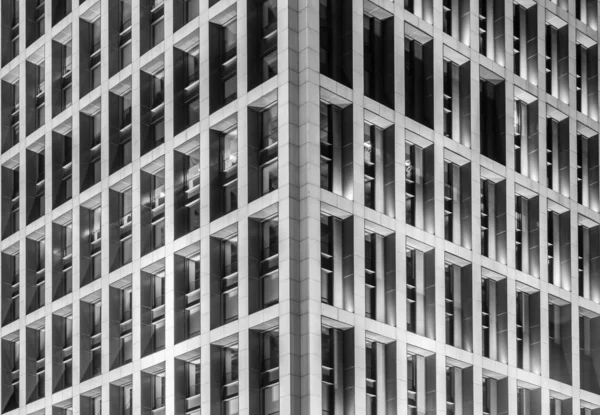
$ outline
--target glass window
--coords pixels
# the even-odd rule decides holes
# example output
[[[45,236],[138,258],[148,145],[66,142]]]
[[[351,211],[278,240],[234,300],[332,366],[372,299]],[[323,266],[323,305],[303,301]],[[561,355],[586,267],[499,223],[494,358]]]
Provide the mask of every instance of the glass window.
[[[91,89],[93,89],[99,86],[100,85],[101,77],[101,70],[100,65],[98,65],[91,69]]]
[[[122,31],[130,26],[131,26],[131,5],[126,1],[121,1],[119,6],[120,6],[119,12],[121,21],[121,31]]]
[[[153,331],[154,351],[158,351],[164,349],[165,345],[165,323],[164,319],[153,325]]]
[[[186,23],[188,22],[199,14],[199,5],[198,0],[184,0],[184,12],[185,16],[184,19]]]
[[[221,167],[222,171],[226,171],[233,167],[237,165],[238,156],[237,151],[238,151],[237,140],[237,129],[233,129],[222,136],[221,145],[221,157],[222,165]]]
[[[239,412],[239,408],[238,399],[236,396],[236,398],[226,401],[223,404],[223,415],[237,415]]]
[[[238,293],[237,288],[223,294],[223,312],[224,320],[226,323],[237,319],[238,313]]]
[[[193,307],[192,307],[186,311],[187,315],[187,327],[188,337],[194,336],[200,333],[200,306],[198,305]]]
[[[279,414],[279,384],[274,384],[274,385],[261,389],[261,406],[263,409],[263,414],[272,415]]]
[[[278,278],[278,272],[274,272],[274,273],[261,277],[261,290],[263,301],[263,306],[266,307],[275,303],[278,301],[278,293],[279,289]]]
[[[121,343],[121,351],[123,365],[124,364],[131,362],[132,358],[132,338],[131,334],[130,334],[123,337],[122,336]]]
[[[268,193],[278,188],[278,163],[275,161],[262,166],[260,168],[261,185],[263,193],[264,194]]]
[[[224,104],[227,104],[231,102],[236,99],[237,89],[237,78],[236,76],[232,76],[224,81]]]
[[[121,242],[121,257],[122,263],[123,265],[128,263],[131,262],[132,258],[132,242],[131,237]]]
[[[153,225],[154,247],[156,249],[165,245],[165,221],[163,220]]]
[[[227,213],[236,209],[237,209],[237,180],[227,185],[224,189],[224,212]]]
[[[164,38],[164,18],[161,17],[158,21],[152,23],[152,42],[153,46],[155,46],[162,42]]]
[[[224,48],[225,60],[229,59],[231,56],[236,54],[237,38],[237,23],[235,18],[230,21],[223,26],[223,32]]]
[[[154,302],[153,300],[153,307],[158,307],[164,305],[164,295],[165,291],[164,282],[164,278],[158,276],[154,278],[153,293]]]
[[[198,78],[199,71],[198,48],[186,54],[186,68],[187,78],[188,84],[195,82]]]
[[[125,413],[126,414],[130,415],[132,412],[132,394],[133,390],[131,384],[123,386],[123,406]]]
[[[128,42],[126,43],[120,47],[120,64],[121,70],[131,64],[132,56],[132,42]]]
[[[153,408],[156,409],[164,407],[165,403],[165,382],[164,373],[155,375],[153,378],[154,382],[154,404]]]
[[[123,290],[122,299],[122,322],[129,320],[132,316],[131,317],[132,295],[132,288],[128,288]]]
[[[261,126],[262,144],[262,148],[267,147],[277,142],[278,136],[278,110],[277,105],[273,105],[273,106],[261,112]]]
[[[98,19],[92,23],[91,30],[92,34],[91,38],[92,48],[92,53],[100,49],[101,37],[100,19]]]

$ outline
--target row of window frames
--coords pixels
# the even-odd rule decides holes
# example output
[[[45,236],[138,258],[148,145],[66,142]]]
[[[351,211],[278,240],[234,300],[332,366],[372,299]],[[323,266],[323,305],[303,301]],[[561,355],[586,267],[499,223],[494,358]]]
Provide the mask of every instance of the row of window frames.
[[[195,100],[197,100],[198,90],[192,86],[198,82],[198,50],[197,48],[186,54],[186,71],[188,78],[188,85],[185,89],[186,95],[185,99],[186,105],[197,109],[197,105],[193,105]],[[72,99],[71,92],[71,81],[70,44],[64,46],[63,77],[63,83],[61,92],[62,96],[62,109],[69,108]],[[38,64],[37,69],[36,84],[38,85],[36,101],[36,126],[39,127],[44,123],[44,108],[45,104],[44,93],[45,86],[44,79],[44,67]],[[12,102],[12,123],[13,135],[18,138],[19,125],[18,122],[19,99],[18,92],[18,83],[13,84]],[[122,97],[121,104],[122,108],[121,129],[127,128],[131,121],[131,98],[129,93]],[[153,90],[158,91],[153,96],[153,108],[162,103],[162,93],[163,83],[163,79],[162,74],[154,74],[154,79]],[[100,82],[99,71],[100,67],[99,54],[99,48],[92,56],[92,88],[98,86]],[[189,117],[191,122],[197,121],[198,115]],[[161,125],[160,120],[153,120],[152,125]],[[130,38],[124,46],[130,48]],[[127,52],[121,55],[126,56]]]
[[[335,385],[333,373],[334,358],[333,333],[334,329],[323,327],[322,332],[322,380],[324,385],[323,394],[323,414],[328,413],[333,407],[333,392],[329,390]],[[377,342],[367,341],[365,350],[366,354],[366,374],[368,414],[377,414],[377,407],[375,398],[377,377],[376,373],[377,357],[374,346]],[[408,409],[412,415],[418,410],[417,394],[425,391],[418,391],[417,384],[417,379],[423,376],[426,372],[419,372],[416,360],[417,355],[408,352],[407,359],[407,377]],[[446,381],[446,400],[448,413],[453,414],[455,409],[456,390],[455,383],[456,367],[447,365],[445,373]],[[491,378],[483,377],[483,407],[484,413],[488,414],[495,405],[493,404],[496,386],[495,382],[490,382]],[[519,387],[519,414],[526,407],[521,403],[523,391]],[[559,402],[550,402],[554,404],[559,404]]]
[[[164,286],[161,278],[155,278],[155,282],[152,286],[153,295],[151,332],[151,337],[153,344],[153,352],[164,349]],[[132,316],[131,303],[131,287],[121,289],[121,302],[120,345],[121,356],[120,365],[131,362],[132,331],[131,320]],[[90,322],[91,332],[84,335],[90,338],[90,352],[93,356],[92,361],[93,365],[91,373],[83,374],[82,381],[98,375],[101,371],[101,310],[98,302],[94,307],[92,321]],[[72,340],[71,335],[72,319],[66,317],[64,321],[69,329],[64,331],[65,362],[70,362]],[[42,370],[44,355],[44,330],[37,330],[39,342],[38,347],[38,367]],[[199,330],[191,333],[189,337],[199,334]],[[199,321],[198,311],[195,318]],[[186,324],[191,323],[186,320]]]
[[[375,275],[378,271],[374,261],[374,252],[375,246],[372,242],[373,233],[365,233],[365,265],[367,292],[367,305],[374,306],[376,302],[374,298],[370,298],[376,293],[372,289],[375,285]],[[453,282],[456,277],[452,271],[452,264],[446,262],[445,280],[446,322],[448,331],[446,332],[448,344],[453,344],[452,335],[452,327],[454,323],[453,314],[454,284]],[[413,259],[413,249],[407,250],[407,315],[415,317],[414,306],[416,302],[416,263]],[[489,324],[487,323],[489,316],[487,306],[488,302],[483,302],[482,312],[484,316],[484,331],[488,328]],[[487,292],[489,280],[485,279],[482,285],[482,297],[489,300]],[[325,241],[322,245],[327,253],[331,250],[331,246],[329,242]],[[367,316],[373,318],[373,310],[367,306],[366,312]],[[410,317],[408,323],[410,328],[414,331]],[[324,302],[328,303],[328,298],[324,298]],[[524,295],[520,291],[518,295]],[[522,304],[518,302],[519,308]],[[519,320],[517,323],[519,329]]]
[[[186,402],[186,411],[199,409],[200,405],[200,360],[185,362],[185,376],[187,385],[185,390]],[[152,381],[153,385],[151,392],[152,396],[152,405],[153,409],[159,409],[165,407],[165,392],[166,380],[164,372],[153,373]],[[10,341],[14,350],[13,361],[18,363],[14,365],[11,374],[13,379],[11,384],[12,390],[8,397],[14,401],[8,403],[9,407],[5,406],[4,410],[11,410],[18,407],[19,375],[18,360],[18,354],[19,340],[14,341]],[[133,391],[131,382],[119,386],[122,391],[122,409],[127,413],[132,410],[132,399]],[[41,369],[36,373],[37,383],[37,391],[29,402],[44,397],[44,376],[43,359],[38,359],[42,364]],[[93,400],[98,400],[95,405],[96,410],[99,410],[99,396]],[[237,360],[237,356],[233,357]]]
[[[275,218],[261,222],[261,233],[260,272],[260,285],[259,294],[261,307],[265,308],[277,303],[279,298],[278,289],[278,267],[275,263],[278,253],[278,222]],[[237,320],[238,316],[238,273],[237,250],[237,235],[221,241],[221,294],[223,301],[221,308],[223,323],[228,323]]]
[[[121,123],[121,130],[127,129],[131,122],[131,100],[129,95],[125,95],[121,101],[122,112]],[[162,104],[162,90],[163,80],[161,75],[154,77],[153,89],[158,92],[153,94],[154,98],[154,107]],[[13,90],[13,99],[16,99],[17,101],[13,103],[13,130],[18,138],[18,95],[15,93],[18,88],[18,83]],[[37,107],[38,119],[38,124],[43,123],[44,108],[43,89],[43,81],[39,87],[40,92],[38,96],[39,104]],[[64,95],[69,97],[69,100],[65,103],[70,104],[70,71],[64,76],[67,81],[65,84],[68,89],[63,89]],[[153,128],[155,130],[162,126],[162,111],[155,117],[152,122]],[[94,117],[93,127],[94,133],[94,137],[99,138],[100,126],[99,121],[99,117]],[[43,78],[43,67],[40,71],[38,66],[38,71]]]
[[[263,222],[261,235],[265,239],[261,254],[261,295],[263,306],[268,306],[278,301],[276,267],[271,263],[273,258],[277,253],[278,242],[277,221],[271,219]],[[224,299],[223,306],[223,314],[225,323],[237,319],[237,238],[233,237],[221,242],[222,246],[222,295]],[[43,251],[43,245],[40,246],[38,262],[38,286],[36,292],[38,296],[38,308],[43,306],[45,278]],[[152,292],[163,294],[154,296],[153,308],[157,308],[164,304],[164,287],[161,283],[162,279],[156,277]],[[13,278],[13,300],[18,299],[18,273]],[[131,310],[131,290],[124,292],[124,299],[129,299],[129,303],[124,303],[123,310]],[[199,274],[195,273],[195,280],[190,280],[190,290],[197,290],[199,285]],[[15,320],[18,312],[15,306],[14,311]],[[196,302],[192,301],[189,305],[194,306]],[[67,263],[69,270],[71,262]],[[67,286],[65,290],[70,291]]]
[[[278,413],[271,411],[279,409],[279,390],[278,386],[279,374],[279,333],[276,328],[260,333],[259,343],[260,351],[260,378],[261,397],[260,401],[261,413],[269,414]],[[224,414],[232,414],[237,413],[238,405],[238,381],[239,377],[238,364],[238,344],[232,344],[221,348],[220,359],[222,374],[221,401]],[[187,362],[186,368],[188,385],[186,396],[190,398],[197,398],[200,393],[200,361]],[[153,388],[153,409],[158,409],[165,406],[165,383],[164,372],[153,375],[158,379]],[[130,385],[125,385],[125,408],[130,407],[132,390]],[[199,408],[200,403],[199,399],[194,399],[186,409],[187,411]],[[39,378],[43,389],[43,371]],[[36,398],[44,397],[42,389],[41,395]],[[40,347],[44,348],[43,341]],[[15,344],[18,348],[18,340]]]
[[[154,185],[152,195],[153,218],[152,223],[153,227],[164,221],[164,209],[157,210],[157,206],[164,208],[164,180],[153,175],[152,177]],[[131,196],[129,192],[121,193],[119,210],[124,212],[125,217],[121,224],[121,229],[122,239],[129,239],[131,236],[131,222],[130,218],[131,206]],[[92,248],[92,258],[98,257],[99,251],[99,227],[100,223],[99,216],[101,211],[97,208],[94,212],[94,219],[91,231],[93,235],[91,242]],[[72,230],[70,225],[62,226],[62,230],[69,240],[62,244],[65,251],[70,249],[72,244],[71,237]],[[13,198],[13,203],[12,220],[18,220],[18,202],[16,205]],[[42,186],[36,197],[43,196],[43,177],[41,178]],[[164,233],[162,233],[160,242],[164,243]],[[43,257],[39,262],[40,266],[43,266]],[[195,184],[195,178],[192,178],[192,184]],[[18,189],[15,193],[18,198]],[[13,178],[18,177],[15,174]]]
[[[330,155],[332,151],[332,141],[328,123],[321,123],[321,159],[322,163],[321,178],[322,187],[327,189],[331,188],[331,184],[332,168],[331,164],[332,160]],[[366,123],[365,126],[365,191],[369,201],[373,201],[373,184],[375,180],[374,169],[373,167],[376,162],[375,153],[373,149],[371,128],[378,128]],[[406,152],[407,192],[412,197],[414,194],[414,190],[409,190],[414,188],[414,169],[411,167],[415,164],[414,145],[409,145]],[[583,173],[581,159],[583,155],[578,150],[578,199],[581,204],[582,196],[582,184],[581,176]],[[453,194],[448,187],[452,181],[450,171],[447,167],[452,163],[445,161],[445,170],[446,186],[445,191],[450,198]],[[552,162],[548,163],[549,174],[548,176],[551,184],[552,172]],[[581,148],[583,136],[578,135],[578,148]],[[551,161],[551,151],[549,142],[549,147],[547,153]],[[549,118],[548,120],[549,126],[555,122]],[[322,104],[322,109],[327,108],[327,104]],[[325,170],[322,166],[326,166]]]
[[[197,306],[199,301],[200,276],[199,271],[199,265],[197,261],[187,260],[185,273],[187,278],[186,308],[192,308]],[[18,306],[20,277],[18,273],[14,273],[12,277],[10,284],[12,292],[11,300],[12,317],[9,315],[3,324],[8,324],[18,318]],[[152,292],[152,309],[157,309],[164,306],[164,280],[159,276],[154,276],[151,288]],[[43,306],[45,281],[45,277],[43,245],[39,252],[37,276],[37,286],[36,293],[38,297],[39,306]],[[122,323],[128,323],[131,319],[131,287],[121,290]],[[69,244],[65,249],[65,253],[69,260],[64,266],[63,272],[70,272],[72,263],[70,259],[71,255],[71,247]],[[13,264],[12,268],[18,270],[18,256],[10,255],[9,258],[12,258]],[[66,291],[65,294],[70,291],[69,287],[65,287]],[[164,311],[159,316],[164,318]],[[73,276],[69,273],[68,280]]]
[[[153,44],[158,44],[162,39],[162,34],[163,28],[162,21],[164,12],[163,1],[154,1],[151,10],[151,20]],[[120,45],[122,46],[130,39],[131,19],[131,5],[124,1],[118,2],[121,37]],[[16,1],[13,8],[11,31],[12,47],[11,54],[12,58],[18,54],[18,40],[19,32],[18,9],[18,4]],[[37,32],[36,38],[44,34],[44,2],[39,0],[35,10]],[[184,21],[186,22],[198,14],[198,1],[190,0],[186,0],[183,10],[184,12]],[[58,17],[60,19],[71,13],[71,0],[65,1]],[[100,41],[99,36],[99,30],[95,30],[92,35],[92,50],[98,50]],[[125,61],[121,63],[121,67],[125,67],[129,62]],[[127,60],[127,54],[122,55]]]
[[[236,98],[236,52],[237,40],[236,19],[234,18],[222,26],[224,48],[223,69],[223,78],[225,93],[225,104]],[[92,26],[92,42],[90,66],[91,76],[91,90],[100,85],[100,79],[100,35],[99,19]],[[131,27],[129,26],[121,32],[119,41],[120,47],[120,64],[121,68],[127,66],[131,61]],[[160,36],[163,28],[163,21],[162,8],[153,13],[152,30],[153,45],[163,40]],[[196,67],[192,72],[188,65],[188,78],[197,78],[197,58],[192,60]],[[269,41],[272,37],[274,30],[264,36]],[[266,13],[270,16],[274,13]]]

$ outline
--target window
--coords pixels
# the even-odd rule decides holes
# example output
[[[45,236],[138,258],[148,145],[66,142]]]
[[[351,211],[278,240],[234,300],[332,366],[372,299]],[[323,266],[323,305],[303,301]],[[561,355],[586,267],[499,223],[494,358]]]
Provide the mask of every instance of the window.
[[[247,23],[248,43],[250,52],[248,55],[248,77],[249,89],[253,89],[262,83],[268,80],[277,74],[277,0],[256,0],[248,2],[248,18]]]
[[[238,153],[237,130],[235,128],[221,135],[220,148],[220,152],[222,184],[222,198],[223,213],[228,213],[237,209],[237,173]]]
[[[228,323],[237,319],[238,315],[238,281],[237,244],[237,235],[221,242],[221,264],[222,268],[221,275],[222,317],[223,315],[223,323]]]
[[[392,92],[394,88],[394,79],[393,75],[394,61],[390,58],[393,54],[392,49],[394,44],[393,37],[393,20],[388,12],[382,9],[378,9],[377,17],[367,13],[363,17],[364,43],[364,90],[366,96],[390,108],[394,109],[394,97]]]
[[[119,332],[120,336],[119,355],[120,359],[117,367],[131,362],[132,356],[132,290],[131,285],[120,290],[120,317]]]
[[[365,132],[364,137],[364,171],[365,176],[364,180],[365,196],[365,206],[375,209],[375,187],[376,170],[375,166],[376,160],[376,154],[377,150],[375,142],[376,127],[369,124],[365,124],[364,129]]]
[[[35,80],[36,84],[35,107],[35,123],[36,129],[44,125],[45,119],[45,69],[43,65],[35,65]]]
[[[406,95],[405,99],[406,111],[406,115],[413,120],[418,122],[429,128],[433,129],[433,39],[424,33],[418,32],[419,39],[406,36],[404,41],[405,49],[405,83]],[[406,30],[410,32],[414,32],[418,29],[406,24]],[[373,75],[378,78],[377,74]]]
[[[199,47],[197,46],[185,54],[185,67],[184,76],[187,81],[184,91],[184,101],[186,109],[185,125],[190,126],[199,121],[199,87],[198,83],[199,77]]]
[[[408,415],[416,415],[418,410],[417,405],[417,392],[418,394],[417,385],[417,377],[419,374],[417,368],[417,361],[418,357],[413,354],[408,354],[407,359],[407,399]]]
[[[350,357],[352,353],[345,353],[345,349],[354,350],[354,339],[353,330],[343,330],[325,326],[321,326],[321,370],[322,404],[323,414],[334,415],[335,412],[339,410],[346,414],[349,408],[351,411],[354,407],[352,404],[354,396],[354,392],[353,388],[346,388],[343,386],[354,379],[354,358]]]
[[[262,79],[267,80],[277,74],[277,38],[276,34],[277,26],[277,0],[263,0],[260,7],[262,36],[261,44],[262,72]]]
[[[183,0],[184,22],[186,23],[190,21],[196,17],[199,13],[199,4],[197,0]]]
[[[221,348],[222,381],[222,391],[221,395],[223,415],[235,415],[238,411],[238,345],[236,344]]]
[[[225,105],[231,102],[237,98],[237,32],[237,23],[235,19],[225,24],[222,29],[223,37],[223,55],[222,72],[223,74],[222,79],[224,91],[224,103]]]
[[[164,38],[164,2],[160,1],[154,1],[154,6],[151,11],[151,42],[152,46],[155,46],[162,42]]]
[[[480,135],[481,154],[498,163],[505,165],[506,156],[505,119],[506,114],[505,101],[505,87],[504,80],[494,75],[487,74],[488,78],[480,77]]]
[[[260,112],[260,134],[261,146],[259,152],[259,158],[260,162],[259,169],[259,183],[261,195],[266,194],[278,188],[278,170],[277,153],[278,149],[277,145],[278,141],[278,110],[277,105],[274,105]]]
[[[275,329],[260,334],[260,351],[262,359],[261,364],[260,384],[261,390],[260,395],[260,413],[266,415],[272,415],[279,414],[279,331]]]
[[[504,45],[504,3],[489,2],[485,0],[479,0],[479,50],[481,54],[504,66],[504,56],[505,52]]]
[[[166,385],[165,372],[155,374],[152,378],[153,380],[153,389],[152,409],[156,410],[157,409],[164,408],[165,404],[165,389]]]
[[[406,308],[407,330],[416,334],[417,327],[416,304],[417,299],[416,292],[416,285],[417,281],[416,272],[416,261],[414,249],[407,249],[406,254],[406,282],[407,286],[406,289],[407,301]]]
[[[377,414],[377,359],[376,343],[367,340],[366,345],[366,388],[367,410],[367,414],[372,415]]]
[[[36,36],[35,37],[36,39],[44,35],[45,29],[45,0],[36,0],[36,3],[34,11],[34,16]]]
[[[352,175],[353,169],[352,150],[353,146],[352,133],[352,105],[340,107],[321,100],[320,105],[320,177],[321,187],[334,193],[350,198],[353,181]]]
[[[552,24],[546,21],[546,91],[550,94],[568,104],[568,69],[565,62],[568,60],[568,24],[555,16],[552,19]]]
[[[100,19],[96,19],[93,23],[90,24],[90,89],[91,91],[100,85],[101,75],[100,63],[101,55],[101,34]]]

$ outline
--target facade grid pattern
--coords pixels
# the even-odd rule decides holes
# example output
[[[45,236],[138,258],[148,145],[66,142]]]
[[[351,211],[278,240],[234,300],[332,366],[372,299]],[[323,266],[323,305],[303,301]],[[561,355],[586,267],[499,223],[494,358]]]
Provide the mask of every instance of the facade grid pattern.
[[[598,1],[586,0],[172,0],[0,0],[0,327],[0,412],[9,414],[381,414],[600,415],[600,194]]]

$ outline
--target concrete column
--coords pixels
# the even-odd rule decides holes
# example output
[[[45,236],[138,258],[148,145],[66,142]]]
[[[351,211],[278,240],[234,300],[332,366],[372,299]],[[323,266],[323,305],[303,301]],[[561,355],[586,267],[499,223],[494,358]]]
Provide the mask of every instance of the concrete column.
[[[484,183],[487,188],[488,218],[488,257],[491,259],[496,259],[496,234],[497,236],[496,227],[496,211],[495,188],[495,184],[488,180]]]
[[[333,305],[341,309],[344,309],[343,292],[343,265],[342,234],[342,221],[338,218],[332,217],[332,232],[333,246],[332,245],[333,254]]]
[[[461,125],[460,120],[461,110],[460,75],[460,70],[458,65],[452,62],[449,63],[451,74],[451,79],[452,87],[451,85],[452,107],[452,136],[455,141],[461,142]],[[455,17],[458,18],[458,4],[456,10],[453,5],[459,0],[453,0],[452,24],[454,28],[455,21],[454,23]]]
[[[460,4],[460,0],[452,0],[451,5],[451,36],[455,37],[460,39],[460,15],[461,9]]]
[[[258,346],[255,350],[251,350],[250,332],[247,330],[243,330],[238,333],[238,396],[239,414],[249,414],[255,409],[249,406],[250,401],[251,387],[253,388],[260,385],[250,385],[252,365],[249,359],[262,359],[258,352],[260,348]]]
[[[531,369],[531,358],[530,354],[531,348],[530,323],[529,302],[529,295],[525,293],[518,293],[517,301],[521,300],[521,315],[523,330],[523,337],[522,341],[523,345],[523,369],[530,371]]]
[[[582,179],[581,177],[582,182],[581,186],[582,190],[582,199],[581,201],[584,206],[590,206],[589,177],[589,162],[588,151],[589,143],[588,139],[581,135],[581,152],[582,156],[581,159]],[[587,92],[585,96],[587,97]]]
[[[454,346],[462,349],[462,294],[461,283],[462,277],[461,268],[455,265],[452,265],[453,272],[452,273],[453,294],[454,316],[454,331],[453,335],[454,339]],[[463,413],[460,411],[456,411],[456,413]]]
[[[420,415],[424,415],[426,412],[427,395],[426,380],[426,362],[425,357],[418,355],[413,355],[413,364],[416,365],[416,392],[417,414]]]
[[[334,390],[334,405],[335,411],[334,415],[345,415],[344,406],[344,362],[343,358],[344,346],[343,342],[344,338],[343,331],[335,329],[333,331],[333,347],[334,359],[333,368]]]
[[[489,317],[489,358],[495,360],[497,359],[498,353],[498,337],[497,312],[497,308],[496,281],[489,279],[488,282],[488,301]]]
[[[463,393],[463,382],[462,380],[463,376],[462,369],[456,367],[450,368],[454,373],[454,403],[455,407],[454,414],[464,414]],[[448,393],[448,391],[445,392]]]
[[[521,268],[524,273],[530,273],[530,263],[529,256],[530,252],[529,229],[529,200],[521,196],[522,204],[521,220],[522,222],[521,229],[522,227],[521,260]]]
[[[386,322],[386,293],[385,278],[384,237],[378,234],[373,234],[373,238],[375,242],[375,258],[376,264],[375,268],[376,274],[376,284],[375,288],[376,292],[376,308],[375,319],[381,322]]]
[[[414,144],[414,166],[415,172],[414,176],[415,184],[415,193],[413,209],[414,209],[415,215],[414,226],[420,229],[424,229],[425,220],[424,213],[425,208],[424,203],[424,186],[425,180],[423,158],[423,149]]]
[[[583,255],[583,278],[581,290],[582,290],[584,298],[591,298],[590,279],[590,241],[589,228],[585,227],[582,227],[582,231]]]
[[[489,403],[490,415],[498,415],[498,389],[497,385],[498,383],[496,379],[488,378],[487,382],[488,382],[489,399],[490,401]]]
[[[425,0],[415,0],[413,1],[414,9],[414,14],[418,17],[422,18],[423,16],[423,1]]]
[[[329,109],[329,126],[332,145],[332,192],[341,195],[343,194],[343,190],[342,169],[343,165],[342,154],[342,111],[336,107],[330,106]]]
[[[376,389],[377,409],[382,408],[377,412],[385,413],[385,409],[387,405],[386,382],[386,368],[387,366],[385,350],[385,344],[374,342],[373,347],[375,348],[376,358]]]
[[[561,266],[560,227],[560,215],[553,211],[549,211],[550,219],[553,223],[553,232],[552,236],[553,250],[553,285],[561,286]]]
[[[383,131],[379,128],[373,128],[374,136],[375,166],[374,164],[375,172],[374,193],[375,201],[374,206],[376,211],[380,212],[384,212],[385,208],[384,204],[385,200],[384,193],[384,154]]]
[[[516,101],[515,103],[517,107],[521,114],[521,143],[520,141],[521,148],[520,157],[521,173],[524,175],[529,176],[529,128],[528,109],[527,104],[521,101]]]
[[[528,70],[527,63],[527,59],[528,55],[527,50],[527,11],[524,7],[518,7],[517,10],[520,16],[520,24],[519,28],[520,34],[519,42],[520,48],[519,46],[520,52],[519,56],[520,66],[520,76],[527,79]]]
[[[462,228],[461,224],[462,214],[461,208],[462,204],[461,185],[461,181],[460,166],[453,163],[448,167],[451,169],[452,185],[452,241],[460,245],[462,240]]]
[[[425,337],[425,322],[426,304],[425,298],[426,294],[425,279],[425,256],[423,252],[415,249],[413,253],[415,264],[416,301],[415,306],[416,333]]]
[[[580,58],[580,62],[581,74],[580,72],[581,80],[581,112],[584,114],[589,115],[588,96],[588,63],[587,50],[580,45],[576,45],[581,49]],[[586,7],[582,7],[583,10]]]
[[[495,42],[494,19],[494,2],[486,2],[486,48],[488,57],[492,57],[491,60],[495,55]]]
[[[553,96],[558,97],[559,95],[559,87],[558,80],[559,76],[558,71],[558,31],[556,28],[552,27],[550,31],[550,40],[546,39],[546,42],[551,41],[551,53],[550,57],[551,61],[551,73],[552,75],[551,80],[551,84],[550,88]]]
[[[553,120],[552,124],[552,128],[549,139],[551,142],[552,153],[551,157],[552,161],[552,169],[551,173],[552,177],[552,190],[559,192],[560,183],[560,179],[559,175],[560,171],[559,160],[560,151],[559,146],[559,130],[557,121]]]

